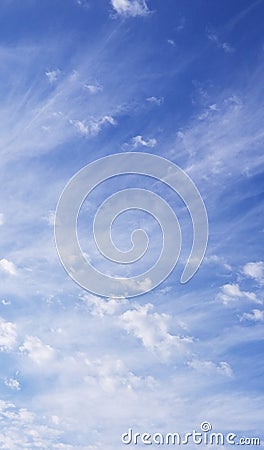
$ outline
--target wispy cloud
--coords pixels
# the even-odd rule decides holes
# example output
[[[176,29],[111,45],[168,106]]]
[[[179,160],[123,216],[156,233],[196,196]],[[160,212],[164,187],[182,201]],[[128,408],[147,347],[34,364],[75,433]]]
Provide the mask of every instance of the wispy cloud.
[[[168,39],[167,42],[168,44],[174,47],[176,46],[174,45],[176,45],[174,40],[172,39]]]
[[[70,122],[78,131],[81,135],[86,136],[93,136],[97,135],[105,124],[109,124],[113,126],[117,124],[116,120],[111,116],[105,116],[100,119],[90,119],[89,121],[71,120],[70,121]]]
[[[53,69],[55,70],[46,71],[46,75],[48,79],[49,83],[53,84],[54,83],[57,81],[61,73],[61,70],[59,69]]]
[[[185,17],[181,17],[177,26],[176,25],[176,30],[177,32],[181,32],[185,27],[186,21]]]
[[[13,20],[8,1],[4,1],[2,11],[11,30],[2,30],[1,62],[0,157],[1,190],[0,241],[2,252],[0,262],[1,293],[0,346],[2,356],[0,389],[1,443],[7,449],[116,450],[120,448],[119,437],[130,425],[158,430],[179,428],[185,431],[199,425],[202,418],[210,420],[214,428],[233,429],[245,437],[252,428],[256,436],[263,427],[262,360],[258,355],[263,337],[263,266],[260,243],[263,237],[261,184],[264,159],[263,152],[262,63],[256,56],[263,40],[252,8],[243,11],[237,5],[231,38],[223,31],[228,29],[229,9],[219,17],[203,8],[194,15],[186,2],[181,10],[189,32],[195,26],[197,40],[186,39],[182,26],[176,1],[168,9],[163,2],[157,2],[157,14],[150,15],[151,1],[108,0],[104,2],[69,1],[59,16],[53,16],[43,3],[43,19],[31,1],[27,8],[37,20],[33,27],[21,8],[21,21]],[[68,179],[90,161],[120,150],[148,151],[170,159],[187,171],[199,188],[208,210],[210,237],[206,257],[193,281],[182,287],[178,281],[184,258],[192,244],[192,226],[186,205],[161,183],[132,176],[111,179],[93,191],[83,204],[78,222],[78,237],[87,257],[103,271],[109,268],[108,262],[95,257],[92,224],[94,213],[108,195],[131,185],[152,189],[169,203],[177,215],[182,229],[183,243],[179,264],[161,287],[134,300],[97,297],[81,290],[65,273],[56,253],[52,229],[57,201]],[[131,231],[142,226],[148,232],[150,245],[147,262],[159,251],[158,227],[128,211],[113,224],[113,240],[124,251],[131,246]],[[237,63],[241,48],[251,63],[250,73]],[[247,37],[234,25],[245,17],[249,20]],[[217,32],[209,31],[206,44],[204,31],[208,22],[215,24]],[[224,57],[226,70],[215,71]],[[234,52],[233,41],[238,51],[230,59],[225,56]],[[201,90],[197,100],[197,73]],[[47,18],[57,26],[45,27]],[[147,278],[142,282],[151,288],[151,280]],[[148,16],[154,19],[153,24],[143,19]],[[129,273],[128,266],[116,269]],[[109,19],[109,11],[119,22]],[[171,58],[177,44],[177,57]],[[89,4],[89,15],[83,9]]]
[[[90,7],[90,2],[87,0],[76,0],[76,4],[81,7],[86,8],[86,9]]]
[[[223,361],[218,364],[213,363],[215,362],[209,361],[205,361],[193,360],[188,363],[189,367],[190,367],[196,370],[201,373],[208,375],[206,376],[211,376],[215,374],[219,374],[224,375],[228,377],[232,377],[233,376],[233,372],[230,366],[227,362]]]
[[[209,40],[215,44],[218,48],[222,49],[225,53],[230,54],[234,52],[235,51],[234,47],[230,44],[226,42],[223,42],[221,41],[216,33],[212,31],[208,31],[207,36]]]
[[[208,101],[209,105],[204,114],[192,119],[188,125],[183,129],[178,131],[175,147],[178,153],[183,149],[189,156],[189,160],[186,168],[193,177],[197,173],[202,173],[205,178],[209,179],[213,176],[219,179],[223,177],[228,178],[228,174],[252,174],[259,171],[262,166],[264,159],[259,151],[259,147],[264,135],[261,125],[263,118],[263,112],[259,106],[257,99],[258,94],[252,89],[250,102],[242,92],[240,96],[235,93],[221,96],[217,102]],[[255,159],[248,151],[250,147],[255,155]],[[213,109],[209,107],[211,105],[217,105],[217,110],[214,106]]]
[[[96,94],[102,91],[103,89],[103,87],[99,84],[85,84],[84,87],[90,92],[88,93],[95,94]]]
[[[164,98],[162,97],[160,98],[153,96],[146,98],[147,103],[148,102],[156,105],[159,106],[164,102]]]

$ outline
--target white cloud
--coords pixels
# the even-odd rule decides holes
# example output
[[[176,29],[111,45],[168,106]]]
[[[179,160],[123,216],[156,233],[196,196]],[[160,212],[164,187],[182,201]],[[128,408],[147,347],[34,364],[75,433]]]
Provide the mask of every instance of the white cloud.
[[[150,103],[152,103],[159,106],[163,103],[164,99],[163,97],[160,98],[153,96],[146,98],[146,101]]]
[[[220,257],[216,255],[211,255],[209,256],[205,256],[204,260],[202,261],[206,264],[216,264],[220,266],[221,266],[228,271],[231,271],[232,269],[232,268],[229,264],[225,262],[224,258]]]
[[[195,359],[189,362],[188,361],[188,366],[200,372],[210,376],[215,373],[218,373],[225,376],[232,377],[233,376],[233,372],[230,366],[227,362],[223,361],[218,364],[213,363],[215,362],[209,361],[200,361]]]
[[[88,385],[93,386],[98,385],[105,393],[112,394],[125,390],[129,391],[138,389],[140,387],[152,387],[154,383],[154,379],[150,377],[143,378],[136,375],[127,368],[122,360],[105,357],[101,359],[91,360],[87,358],[83,361],[85,362],[86,373],[84,380]]]
[[[19,381],[13,378],[6,379],[5,377],[4,382],[5,385],[13,390],[19,390],[21,389]]]
[[[84,122],[77,120],[70,120],[70,123],[74,125],[74,126],[78,131],[80,134],[86,136],[90,134],[90,130],[88,126]]]
[[[225,43],[220,44],[223,50],[227,53],[232,53],[234,52],[234,48],[228,43],[224,42]]]
[[[0,213],[0,226],[4,224],[5,222],[5,218],[3,213]]]
[[[54,226],[55,216],[55,211],[53,210],[49,210],[47,216],[43,217],[43,219],[49,224],[47,225]]]
[[[235,176],[238,174],[247,175],[252,175],[259,172],[259,168],[262,166],[264,158],[261,152],[261,144],[263,137],[263,129],[260,127],[263,122],[263,112],[259,107],[257,100],[257,92],[251,91],[251,98],[254,99],[251,105],[243,95],[231,94],[225,94],[216,100],[215,96],[211,100],[206,97],[206,104],[217,104],[217,112],[207,108],[205,120],[197,120],[197,115],[183,130],[179,130],[176,138],[174,156],[181,154],[183,157],[190,156],[185,169],[193,179],[201,175],[205,182],[209,180],[223,183],[223,179],[230,181],[230,175]],[[254,120],[248,121],[248,117],[254,117]],[[251,153],[247,150],[251,148]]]
[[[61,72],[60,69],[54,69],[56,70],[46,71],[45,73],[48,79],[49,83],[53,84],[54,83],[57,81],[59,76]]]
[[[76,0],[77,5],[78,5],[84,8],[89,8],[90,4],[89,4],[88,0]]]
[[[229,54],[234,52],[234,49],[229,43],[225,42],[221,42],[218,37],[216,33],[209,31],[207,35],[208,39],[216,44],[217,47],[223,49],[225,53],[229,53]]]
[[[7,300],[3,299],[2,299],[1,303],[5,306],[7,306],[11,305],[11,302]]]
[[[156,139],[154,138],[147,139],[143,139],[141,135],[136,135],[132,140],[133,147],[136,148],[139,146],[143,146],[153,148],[157,143]]]
[[[9,274],[9,275],[13,275],[13,276],[17,275],[17,269],[13,262],[10,261],[4,258],[0,260],[0,269],[1,271]]]
[[[96,136],[101,130],[103,126],[104,125],[108,123],[109,124],[113,126],[117,124],[116,120],[111,116],[107,115],[106,115],[100,119],[97,120],[93,119],[88,120],[90,121],[70,120],[70,122],[78,131],[81,135],[86,136]]]
[[[182,31],[185,27],[185,23],[186,21],[185,17],[181,17],[181,18],[178,25],[176,27],[176,31],[178,32]]]
[[[188,337],[182,337],[175,335],[169,333],[169,324],[171,320],[170,316],[166,314],[160,314],[156,312],[152,313],[153,305],[149,304],[143,306],[136,304],[134,309],[126,310],[120,317],[120,324],[128,333],[132,333],[136,337],[141,340],[145,348],[165,360],[169,357],[173,349],[182,350],[183,347],[186,351],[186,344],[189,344],[193,342],[192,338]]]
[[[103,89],[104,88],[100,85],[98,84],[92,85],[94,84],[85,84],[84,86],[91,94],[95,94],[102,91]]]
[[[256,309],[253,309],[251,313],[244,313],[241,318],[240,320],[246,320],[256,322],[263,322],[264,320],[264,311]]]
[[[13,403],[2,401],[0,403],[1,424],[0,439],[2,448],[10,450],[25,449],[40,449],[38,448],[47,449],[63,448],[67,449],[71,448],[67,446],[63,447],[58,446],[54,442],[58,441],[60,433],[55,429],[53,424],[47,425],[50,421],[48,416],[44,417],[34,414],[25,408],[19,408]],[[39,418],[43,422],[41,424]]]
[[[245,264],[242,270],[244,275],[245,275],[254,279],[259,283],[262,284],[264,281],[264,262],[262,261],[258,261],[260,262],[252,262]]]
[[[225,304],[227,304],[235,300],[240,299],[245,299],[262,305],[262,301],[257,298],[256,294],[252,292],[242,291],[240,289],[239,285],[235,283],[232,284],[226,284],[221,287],[221,291],[218,295],[217,298]]]
[[[129,16],[134,17],[139,16],[143,16],[147,15],[150,11],[145,0],[111,0],[111,2],[112,6],[116,13],[122,16],[128,17]]]
[[[152,285],[153,284],[151,279],[148,277],[141,281],[137,281],[132,279],[124,279],[122,283],[124,286],[134,291],[142,292],[143,291],[145,292],[151,289]]]
[[[43,343],[38,337],[34,336],[27,336],[22,346],[19,347],[19,349],[22,353],[27,354],[30,359],[35,363],[38,365],[43,365],[49,362],[54,359],[55,353],[54,349],[49,345]]]
[[[175,41],[171,39],[168,39],[167,41],[169,45],[173,46],[174,48],[175,44]]]
[[[213,111],[217,111],[218,110],[217,105],[218,104],[213,104],[209,105],[209,110]]]
[[[115,314],[119,311],[122,306],[126,305],[128,301],[125,299],[111,299],[105,300],[99,297],[97,297],[91,294],[86,294],[83,296],[83,300],[91,310],[91,315],[102,317],[106,315],[110,315],[111,316]]]
[[[5,321],[4,319],[0,318],[0,351],[11,351],[14,347],[16,343],[17,336],[16,331],[16,326],[14,323]]]

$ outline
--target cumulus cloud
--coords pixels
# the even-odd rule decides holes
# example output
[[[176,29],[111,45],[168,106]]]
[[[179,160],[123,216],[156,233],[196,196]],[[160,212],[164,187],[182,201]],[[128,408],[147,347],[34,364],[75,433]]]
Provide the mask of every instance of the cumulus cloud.
[[[0,351],[4,351],[8,352],[12,350],[14,347],[16,343],[17,335],[16,330],[16,326],[14,323],[5,321],[3,318],[0,318]]]
[[[170,355],[173,349],[181,350],[183,347],[186,351],[186,344],[189,344],[193,342],[192,338],[188,337],[182,337],[169,333],[169,326],[171,318],[168,314],[160,314],[156,312],[151,312],[154,306],[150,303],[143,306],[136,304],[134,309],[126,310],[120,317],[121,322],[120,323],[125,330],[141,340],[145,348],[163,359],[167,359]]]
[[[157,142],[155,138],[143,139],[141,135],[136,135],[132,140],[132,144],[134,148],[141,146],[152,148],[157,144]]]
[[[221,287],[221,291],[218,295],[217,298],[225,304],[227,304],[235,300],[240,299],[245,299],[262,305],[262,301],[257,298],[256,294],[252,292],[242,291],[239,286],[238,284],[234,283],[232,284],[226,284]]]
[[[55,352],[53,348],[49,345],[43,343],[38,337],[34,336],[27,336],[22,346],[19,347],[20,352],[21,352],[27,355],[32,361],[38,365],[43,365],[54,359],[55,353]]]
[[[17,275],[17,269],[14,263],[4,258],[0,260],[0,271],[7,273],[10,275],[14,276]]]
[[[264,262],[262,261],[258,261],[260,262],[252,262],[245,264],[242,270],[243,274],[251,278],[255,279],[258,283],[262,284],[264,281]]]
[[[145,0],[111,0],[111,3],[113,8],[116,13],[122,16],[127,17],[146,16],[150,11]]]
[[[244,320],[256,322],[263,322],[264,320],[264,311],[257,309],[253,309],[251,313],[244,313],[241,318],[240,320],[242,321]]]
[[[4,214],[2,213],[0,213],[0,226],[4,224],[5,222]]]

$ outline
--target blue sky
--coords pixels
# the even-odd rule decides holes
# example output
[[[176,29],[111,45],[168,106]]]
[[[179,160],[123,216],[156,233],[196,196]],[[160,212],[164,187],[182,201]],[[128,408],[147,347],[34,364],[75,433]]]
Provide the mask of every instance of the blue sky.
[[[263,300],[264,269],[263,248],[263,147],[264,135],[263,84],[264,50],[263,23],[264,1],[118,0],[2,0],[0,19],[0,171],[1,175],[0,228],[1,251],[0,258],[0,393],[0,447],[5,450],[22,449],[73,450],[122,449],[121,435],[130,427],[139,432],[187,432],[200,427],[201,421],[210,421],[214,431],[233,432],[240,436],[261,437],[263,446],[263,325],[264,321]],[[86,253],[97,262],[91,230],[92,218],[98,206],[109,194],[128,187],[148,188],[168,201],[179,217],[183,241],[182,253],[174,271],[160,286],[148,293],[133,299],[100,298],[86,291],[73,282],[63,269],[56,251],[53,232],[54,215],[59,197],[66,183],[82,167],[103,156],[131,151],[149,153],[167,158],[185,170],[195,183],[205,201],[209,223],[209,240],[205,258],[196,275],[185,285],[180,284],[180,277],[190,250],[192,230],[188,214],[180,200],[163,186],[139,176],[111,180],[85,201],[80,216],[80,240]],[[135,224],[144,225],[152,242],[152,257],[157,255],[160,231],[151,218],[133,211],[117,222],[116,240],[124,250]],[[107,262],[98,261],[100,267],[109,271]]]

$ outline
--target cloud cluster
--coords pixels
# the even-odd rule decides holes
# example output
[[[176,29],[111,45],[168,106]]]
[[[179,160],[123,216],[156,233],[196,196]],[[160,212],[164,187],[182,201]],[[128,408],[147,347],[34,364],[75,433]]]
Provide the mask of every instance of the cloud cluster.
[[[122,16],[127,17],[146,16],[150,12],[146,2],[145,0],[111,0],[111,2],[112,6],[116,13]]]
[[[258,299],[255,293],[253,292],[242,291],[237,283],[232,283],[234,284],[226,284],[221,287],[221,293],[218,294],[218,298],[225,304],[229,304],[227,303],[240,299],[245,299],[255,303],[259,303],[262,304],[262,301]]]
[[[70,122],[77,130],[81,135],[86,136],[95,136],[100,132],[104,124],[109,124],[113,126],[117,124],[116,120],[111,116],[106,115],[106,116],[96,120],[97,119],[92,119],[88,121],[72,120],[70,120]]]

